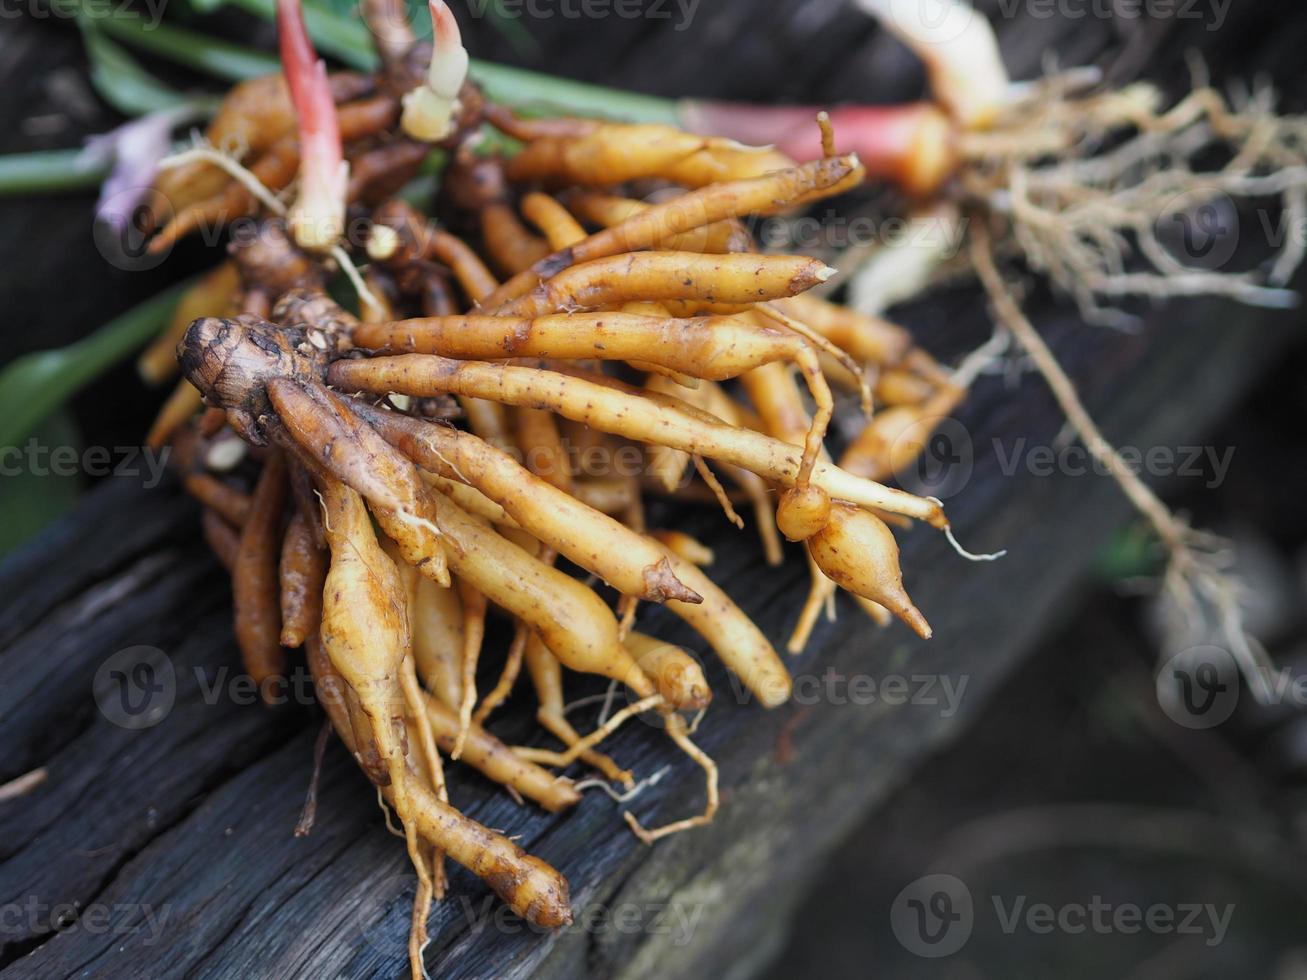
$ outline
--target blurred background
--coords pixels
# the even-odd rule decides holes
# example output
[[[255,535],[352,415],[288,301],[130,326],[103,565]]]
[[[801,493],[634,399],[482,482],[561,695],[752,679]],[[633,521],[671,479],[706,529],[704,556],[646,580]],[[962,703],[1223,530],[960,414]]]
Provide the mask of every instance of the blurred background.
[[[1243,691],[1225,723],[1209,728],[1187,728],[1158,704],[1158,601],[1139,585],[1157,566],[1132,526],[1102,541],[1095,572],[1063,604],[1051,629],[950,746],[919,767],[888,803],[834,850],[787,929],[764,936],[739,962],[739,975],[1014,977],[1307,977],[1307,712],[1297,678],[1307,676],[1307,434],[1307,345],[1294,342],[1213,431],[1193,436],[1231,461],[1221,478],[1176,476],[1160,485],[1168,502],[1236,542],[1252,631],[1285,672],[1277,704],[1259,704]],[[667,16],[577,18],[504,0],[473,0],[476,13],[463,19],[466,45],[483,58],[650,94],[786,103],[893,102],[917,97],[923,86],[919,64],[847,0],[703,0],[664,4]],[[1281,93],[1283,111],[1307,112],[1307,78],[1301,70],[1307,13],[1293,5],[1248,1],[987,0],[976,5],[995,22],[1012,75],[1030,78],[1049,65],[1099,64],[1110,79],[1151,78],[1175,96],[1187,88],[1196,54],[1218,85],[1270,81]],[[75,193],[10,195],[0,199],[0,284],[5,382],[45,390],[41,364],[20,356],[69,343],[207,263],[199,242],[183,244],[162,267],[121,269],[105,261],[90,230],[94,190]],[[84,33],[68,10],[33,1],[0,9],[0,153],[66,149],[123,121],[96,91]],[[45,446],[137,446],[163,394],[139,385],[128,359],[114,366],[93,357],[87,386],[46,413],[33,434]],[[9,550],[73,507],[91,479],[28,473],[0,478],[1,549]],[[171,0],[166,20],[272,51],[272,28],[241,0]],[[182,91],[201,84],[194,73],[150,57],[149,71]],[[936,946],[905,939],[904,921],[934,915],[939,927]],[[904,323],[944,334],[926,302],[903,312]],[[844,205],[853,213],[894,206],[871,188]],[[1281,322],[1307,335],[1303,314],[1288,312]],[[1258,329],[1233,311],[1228,329]],[[949,340],[954,354],[975,338]]]
[[[1205,477],[1171,484],[1169,502],[1237,543],[1251,629],[1265,644],[1283,675],[1273,704],[1260,704],[1243,688],[1225,721],[1208,728],[1193,729],[1159,705],[1157,600],[1138,595],[1120,553],[1129,550],[1129,531],[1103,549],[1098,575],[1079,590],[1052,629],[955,743],[918,771],[888,806],[859,828],[821,871],[768,978],[778,980],[817,963],[832,976],[865,976],[870,963],[882,976],[1128,978],[1260,977],[1293,980],[1307,976],[1307,854],[1307,713],[1293,689],[1307,677],[1307,523],[1303,514],[1305,441],[1298,421],[1307,405],[1302,378],[1307,352],[1301,344],[1205,442],[1234,451],[1228,477],[1213,489]],[[967,944],[946,958],[924,958],[897,938],[894,927],[922,877],[941,872],[964,882],[974,906]],[[1144,917],[1151,905],[1162,908],[1152,928]]]

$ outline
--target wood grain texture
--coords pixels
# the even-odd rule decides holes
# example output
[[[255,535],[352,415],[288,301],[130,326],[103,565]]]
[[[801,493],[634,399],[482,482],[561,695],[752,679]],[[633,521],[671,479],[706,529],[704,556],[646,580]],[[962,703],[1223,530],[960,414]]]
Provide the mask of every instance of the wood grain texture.
[[[294,839],[320,716],[304,703],[270,709],[232,694],[238,667],[224,576],[199,544],[196,515],[171,483],[150,490],[116,479],[90,494],[81,509],[0,567],[0,781],[44,765],[49,778],[26,797],[0,804],[0,976],[391,977],[403,973],[413,879],[401,842],[387,834],[372,790],[337,742],[328,750],[314,832]],[[1043,385],[1029,378],[1014,391],[985,383],[959,415],[975,451],[972,478],[949,502],[961,539],[974,549],[1012,548],[999,565],[965,564],[926,528],[912,531],[903,544],[908,587],[935,627],[936,639],[920,644],[899,627],[877,632],[843,599],[837,623],[820,623],[806,654],[791,661],[805,700],[768,713],[742,700],[710,655],[705,657],[717,699],[698,737],[722,768],[722,810],[714,826],[647,847],[633,840],[608,797],[591,792],[572,813],[553,816],[518,807],[493,784],[455,767],[450,794],[465,811],[559,868],[570,879],[578,926],[542,936],[504,912],[479,881],[456,869],[449,898],[433,914],[427,963],[439,977],[746,976],[765,959],[817,861],[936,746],[956,736],[1055,612],[1109,534],[1129,517],[1116,488],[1096,477],[1003,475],[995,446],[1051,445],[1062,424]],[[616,19],[578,29],[556,20],[538,26],[552,59],[586,77],[658,91],[809,100],[910,94],[917,77],[902,54],[845,5],[828,0],[704,4],[690,31]],[[1193,444],[1288,341],[1295,318],[1258,316],[1220,303],[1175,303],[1133,336],[1087,329],[1063,306],[1037,294],[1030,309],[1114,441],[1133,446]],[[785,636],[807,584],[797,551],[781,570],[765,569],[751,532],[735,533],[712,511],[654,509],[654,521],[673,521],[710,541],[719,556],[712,573],[773,638]],[[156,726],[134,732],[111,723],[92,696],[98,670],[116,652],[142,644],[163,651],[176,677],[173,706]],[[1148,69],[1173,71],[1186,44],[1201,43],[1222,72],[1296,64],[1287,31],[1267,35],[1265,7],[1247,5],[1207,39],[1196,25],[1175,24]],[[678,817],[701,807],[701,778],[658,734],[636,723],[612,740],[612,754],[643,777],[670,766],[664,780],[630,805],[648,824]],[[1012,62],[1028,73],[1047,44],[1073,62],[1095,57],[1119,44],[1109,24],[1024,18],[1000,24]],[[850,676],[935,675],[966,686],[956,715],[930,705],[850,704],[820,694]],[[972,288],[958,288],[911,308],[904,316],[939,353],[955,353],[986,334],[983,302]],[[660,610],[645,608],[640,628],[703,649],[684,628]],[[520,700],[496,724],[504,737],[541,743]],[[479,22],[468,32],[496,53],[503,40]],[[48,252],[40,275],[50,283],[68,268]],[[97,272],[84,273],[102,299],[115,288]]]

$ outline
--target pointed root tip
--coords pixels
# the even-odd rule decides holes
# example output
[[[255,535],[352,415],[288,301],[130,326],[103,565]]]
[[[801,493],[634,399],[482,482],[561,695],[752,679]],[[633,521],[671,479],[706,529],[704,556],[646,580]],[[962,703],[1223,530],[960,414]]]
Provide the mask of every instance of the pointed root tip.
[[[922,640],[930,640],[933,635],[933,630],[921,612],[913,605],[909,604],[905,609],[897,610],[900,617]]]
[[[824,266],[816,272],[816,278],[819,282],[824,283],[828,281],[838,273],[837,269],[828,266]]]
[[[922,640],[930,640],[933,635],[933,630],[924,616],[906,593],[900,589],[897,595],[887,595],[875,600],[912,629]]]
[[[664,602],[670,600],[675,600],[693,604],[700,604],[704,601],[701,595],[687,586],[676,577],[667,558],[663,558],[657,563],[644,569],[643,575],[647,600],[655,602]]]

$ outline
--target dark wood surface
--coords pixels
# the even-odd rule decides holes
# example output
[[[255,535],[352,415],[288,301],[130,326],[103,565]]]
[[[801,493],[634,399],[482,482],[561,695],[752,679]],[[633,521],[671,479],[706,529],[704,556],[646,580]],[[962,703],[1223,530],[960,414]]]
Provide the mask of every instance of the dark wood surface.
[[[117,477],[95,489],[77,512],[0,566],[0,781],[44,765],[50,777],[25,798],[0,804],[0,929],[5,977],[108,976],[391,977],[403,972],[412,881],[402,843],[387,834],[372,791],[337,742],[328,748],[314,833],[294,839],[320,717],[308,704],[270,710],[212,690],[238,673],[225,578],[198,541],[194,509],[172,487]],[[877,632],[844,600],[837,624],[820,624],[807,653],[791,662],[796,675],[940,675],[967,686],[954,716],[927,705],[791,704],[770,713],[738,700],[722,671],[708,661],[717,699],[698,737],[722,768],[722,809],[714,826],[647,847],[633,840],[608,797],[590,792],[576,810],[556,817],[521,807],[479,776],[455,769],[450,792],[465,811],[557,866],[570,880],[578,926],[543,937],[505,914],[473,876],[455,870],[450,897],[432,916],[428,964],[435,976],[746,976],[770,954],[817,861],[945,739],[955,738],[1071,593],[1095,553],[1130,513],[1116,489],[1097,477],[1002,475],[993,443],[1050,445],[1062,425],[1043,386],[1030,377],[1013,391],[986,381],[960,414],[976,452],[972,479],[949,503],[962,540],[975,549],[1011,548],[998,565],[965,564],[932,532],[917,528],[903,543],[908,586],[936,628],[930,644],[913,641],[901,627]],[[551,56],[581,76],[658,91],[814,99],[906,95],[905,59],[842,3],[796,2],[704,5],[687,33],[622,21],[542,26]],[[1155,313],[1135,336],[1086,328],[1063,306],[1037,294],[1031,309],[1114,440],[1134,446],[1193,444],[1292,338],[1297,317],[1260,315],[1218,303],[1180,303]],[[733,533],[714,512],[681,510],[674,517],[718,549],[713,574],[773,638],[785,636],[807,583],[797,553],[780,571],[763,568],[752,532]],[[163,651],[175,671],[175,703],[158,725],[134,732],[110,722],[92,696],[97,670],[116,652],[142,644]],[[1211,35],[1179,23],[1147,68],[1174,69],[1186,44],[1203,44],[1220,72],[1285,65],[1295,79],[1291,30],[1266,34],[1266,7],[1251,4]],[[612,753],[643,776],[670,765],[666,778],[630,805],[646,822],[663,822],[701,807],[700,773],[645,726],[635,723],[612,740]],[[84,292],[66,323],[49,300],[15,291],[70,275],[69,255],[6,241],[3,285],[19,311],[41,307],[73,337],[88,309],[122,305],[120,281],[83,264]],[[1001,24],[1016,67],[1030,72],[1046,43],[1078,62],[1120,47],[1109,24],[1024,19]],[[985,335],[983,301],[964,287],[913,307],[905,316],[942,354],[963,349]],[[701,649],[689,633],[657,609],[646,609],[640,627]],[[498,727],[510,739],[531,732],[524,700],[506,712]],[[84,199],[43,211],[86,222]],[[494,52],[500,38],[478,23],[469,32]],[[43,51],[35,41],[22,62],[39,65]],[[63,36],[37,24],[35,37]],[[679,923],[694,921],[688,943]]]

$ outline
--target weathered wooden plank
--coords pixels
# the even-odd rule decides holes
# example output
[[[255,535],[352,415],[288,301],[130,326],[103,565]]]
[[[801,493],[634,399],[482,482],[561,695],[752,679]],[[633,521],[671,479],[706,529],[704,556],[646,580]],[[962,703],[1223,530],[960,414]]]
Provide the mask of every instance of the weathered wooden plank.
[[[196,667],[211,681],[216,666],[236,670],[220,575],[192,549],[179,549],[146,574],[151,558],[119,565],[98,587],[122,596],[111,606],[75,599],[52,614],[42,610],[0,661],[8,697],[44,650],[60,651],[59,624],[69,650],[50,659],[68,665],[51,686],[68,707],[36,716],[12,702],[3,717],[7,742],[51,769],[48,783],[0,811],[7,894],[102,906],[152,911],[163,932],[98,933],[76,926],[10,966],[12,976],[145,968],[164,976],[194,971],[215,976],[272,969],[279,975],[391,975],[401,969],[411,883],[401,845],[387,836],[367,785],[338,747],[329,753],[318,827],[307,840],[290,838],[307,778],[314,725],[307,712],[205,700]],[[477,777],[456,774],[452,791],[472,816],[509,833],[569,874],[578,913],[620,908],[652,928],[653,906],[667,901],[696,920],[695,941],[679,947],[666,935],[577,929],[541,938],[505,914],[467,874],[455,874],[453,896],[433,918],[431,960],[447,976],[599,973],[724,969],[757,947],[754,930],[773,925],[812,861],[940,739],[956,731],[1012,663],[1125,509],[1112,487],[1096,478],[1001,477],[993,454],[979,454],[972,486],[952,502],[963,534],[978,546],[1011,543],[1018,549],[1002,566],[967,566],[924,530],[912,533],[904,546],[910,584],[937,625],[932,644],[911,642],[901,630],[878,634],[845,607],[839,623],[820,626],[811,652],[794,663],[803,690],[835,682],[826,671],[875,677],[907,672],[945,676],[968,686],[955,717],[922,706],[857,708],[829,702],[791,705],[770,714],[738,702],[719,668],[709,670],[719,696],[700,738],[723,766],[723,811],[714,827],[646,848],[632,840],[607,798],[591,794],[575,812],[558,818],[520,809]],[[1283,332],[1251,326],[1232,332],[1217,315],[1153,330],[1143,338],[1112,337],[1111,379],[1093,386],[1109,430],[1134,445],[1169,444],[1194,436],[1269,355]],[[107,654],[134,642],[166,649],[177,668],[177,702],[162,724],[135,733],[85,709],[90,679]],[[805,578],[798,562],[778,574],[761,570],[753,542],[741,536],[719,543],[721,579],[773,636],[783,633]],[[671,763],[672,775],[633,806],[643,819],[659,821],[699,806],[698,773],[636,725],[614,742],[614,752],[644,775]],[[983,395],[962,415],[980,439],[1003,432],[1047,445],[1060,426],[1036,385],[1010,396]],[[100,493],[132,517],[153,505],[153,496],[112,486]],[[57,751],[42,754],[39,743],[69,718],[83,704],[80,733]],[[1086,335],[1065,318],[1053,332],[1059,351],[1075,364]],[[41,540],[54,566],[73,559],[76,534]],[[653,609],[645,625],[695,645]],[[695,512],[685,517],[695,531],[716,524],[716,515]],[[1020,430],[989,428],[978,419],[1022,420]],[[788,761],[777,760],[782,739],[793,744]]]

